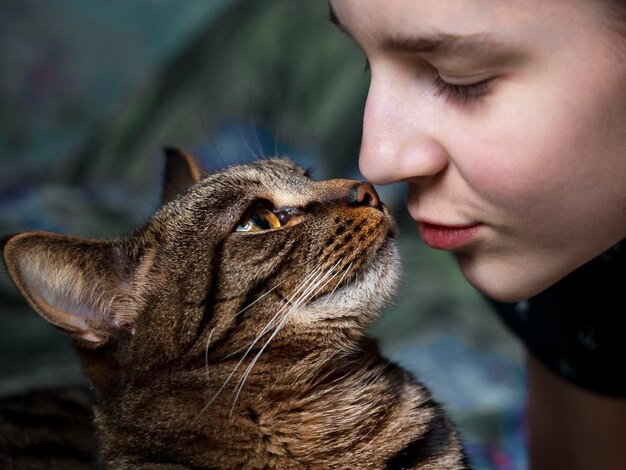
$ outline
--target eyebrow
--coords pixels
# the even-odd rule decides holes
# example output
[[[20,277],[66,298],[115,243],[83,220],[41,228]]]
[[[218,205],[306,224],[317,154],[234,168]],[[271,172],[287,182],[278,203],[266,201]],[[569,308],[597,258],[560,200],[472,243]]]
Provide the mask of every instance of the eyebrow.
[[[381,46],[384,51],[393,52],[432,54],[455,54],[459,55],[469,53],[485,55],[494,55],[506,51],[510,52],[507,44],[480,33],[462,36],[443,33],[438,33],[430,36],[418,37],[391,37],[382,39]],[[353,36],[341,21],[334,10],[329,0],[329,11],[328,20],[340,30],[354,40]]]
[[[439,33],[431,36],[419,37],[413,37],[385,38],[382,42],[382,49],[386,51],[393,52],[432,54],[454,54],[459,55],[468,53],[479,54],[487,54],[492,55],[500,51],[510,49],[506,44],[480,33],[464,36],[460,36],[443,33]]]

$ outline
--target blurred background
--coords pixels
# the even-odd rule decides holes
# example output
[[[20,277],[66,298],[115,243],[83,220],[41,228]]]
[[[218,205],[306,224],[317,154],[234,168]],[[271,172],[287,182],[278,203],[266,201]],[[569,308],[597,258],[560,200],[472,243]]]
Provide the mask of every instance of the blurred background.
[[[160,192],[163,146],[178,146],[197,156],[207,170],[268,155],[288,155],[319,178],[342,177],[360,179],[357,164],[363,111],[369,79],[362,53],[327,21],[328,7],[325,1],[262,0],[0,0],[0,236],[37,229],[102,239],[125,234],[147,219],[157,206]],[[396,304],[387,310],[371,330],[388,356],[411,370],[430,387],[457,423],[476,469],[526,469],[523,428],[525,378],[520,347],[481,298],[464,280],[450,255],[424,247],[403,208],[403,186],[377,188],[398,217],[404,273],[402,288]],[[78,364],[68,341],[26,307],[4,271],[0,271],[0,394],[7,395],[31,388],[80,381]]]

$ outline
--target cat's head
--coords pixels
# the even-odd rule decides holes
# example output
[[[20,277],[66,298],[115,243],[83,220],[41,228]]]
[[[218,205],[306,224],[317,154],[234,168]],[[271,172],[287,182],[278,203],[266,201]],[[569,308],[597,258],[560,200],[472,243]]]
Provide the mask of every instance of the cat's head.
[[[164,368],[170,363],[216,360],[253,348],[286,348],[294,353],[317,348],[345,348],[362,336],[366,327],[392,293],[398,268],[393,220],[370,184],[346,180],[314,181],[287,159],[271,159],[233,167],[205,177],[191,158],[179,151],[169,150],[163,205],[147,223],[130,236],[115,241],[96,241],[41,232],[28,232],[11,237],[4,246],[3,253],[8,272],[27,301],[40,315],[72,337],[81,351],[93,359],[106,355],[121,370]]]

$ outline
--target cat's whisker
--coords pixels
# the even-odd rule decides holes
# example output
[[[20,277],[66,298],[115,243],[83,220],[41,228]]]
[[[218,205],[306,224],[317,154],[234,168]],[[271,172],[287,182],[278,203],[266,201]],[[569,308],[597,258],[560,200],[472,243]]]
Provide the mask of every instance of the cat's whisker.
[[[291,296],[285,304],[279,309],[256,337],[239,361],[215,396],[211,401],[212,402],[221,392],[243,362],[247,358],[249,353],[256,344],[274,325],[277,318],[281,315],[283,311],[289,307],[288,313],[284,315],[287,316],[290,310],[294,307],[295,303],[292,302],[302,289],[306,289],[307,283],[313,279],[315,279],[320,271],[319,267],[310,272],[311,273]],[[256,362],[257,356],[253,362],[252,367]],[[244,371],[244,382],[247,375]],[[262,347],[261,352],[264,351]]]
[[[215,394],[203,408],[194,422],[194,426],[196,424],[199,418],[210,406],[221,393],[232,378],[235,373],[247,357],[250,352],[259,340],[263,337],[265,333],[271,329],[276,318],[281,314],[283,310],[287,308],[291,302],[299,293],[302,289],[306,289],[307,283],[317,276],[321,270],[319,266],[310,273],[292,295],[287,304],[283,305],[273,317],[249,346],[240,360],[235,366],[222,385]]]
[[[235,317],[239,316],[268,295],[287,281],[285,280],[276,285],[267,291],[252,302],[248,305],[235,314]]]
[[[305,290],[294,303],[293,300],[298,292],[294,293],[289,300],[289,304],[290,308],[276,327],[270,338],[265,343],[247,368],[238,385],[237,397],[235,397],[235,402],[248,375],[267,346],[292,316],[306,300],[311,292],[324,280],[336,265],[318,279],[312,280],[312,285],[308,286],[304,283],[302,284],[300,289],[306,286]],[[271,321],[267,324],[266,328],[273,326],[273,321]],[[283,309],[281,308],[278,313],[281,313]],[[278,316],[276,314],[272,320]],[[261,335],[256,338],[260,339]]]
[[[253,160],[258,160],[262,158],[262,153],[261,151],[261,155],[257,155],[250,146],[246,140],[242,138],[242,140],[241,140],[243,145],[249,153],[252,156]]]
[[[305,293],[309,289],[308,284],[316,282],[316,278],[322,273],[320,266],[311,271],[299,286],[286,301],[286,302],[276,313],[270,320],[249,346],[242,360],[245,359],[246,356],[254,346],[274,325],[276,320],[285,309],[293,307],[299,300],[295,300],[298,296],[302,297],[306,294],[300,294],[304,289]]]
[[[292,294],[287,300],[287,301],[277,312],[270,320],[250,345],[245,353],[247,354],[253,347],[274,325],[274,321],[277,319],[284,309],[294,304],[294,300],[299,293],[304,289],[308,289],[307,284],[315,279],[321,271],[321,267],[317,267],[307,276],[296,290]]]
[[[254,346],[274,325],[275,320],[277,319],[284,309],[294,304],[294,299],[298,296],[303,289],[308,289],[307,284],[312,281],[318,276],[322,269],[319,266],[312,271],[303,281],[300,285],[291,295],[287,300],[287,301],[277,312],[270,320],[249,346],[246,352],[246,355]]]
[[[213,138],[209,137],[208,136],[207,141],[212,149],[214,154],[220,162],[220,167],[223,168],[229,164],[227,162],[220,152],[218,147],[216,143]],[[210,134],[210,127],[212,127],[207,124],[207,120],[204,111],[200,109],[198,111],[198,115],[203,129],[206,134]],[[202,176],[205,177],[210,173],[203,168],[199,168]]]
[[[329,295],[329,297],[333,295],[339,286],[341,286],[344,280],[350,271],[354,263],[353,261],[349,263],[349,265],[345,269],[344,273],[335,286]]]
[[[242,314],[254,305],[286,282],[286,280],[284,280],[263,294],[241,310],[235,314],[235,318],[236,317]],[[224,357],[229,358],[238,354],[245,350],[247,346],[243,346],[227,355]],[[255,344],[253,342],[252,346]]]
[[[205,365],[207,376],[207,382],[210,383],[209,368],[208,358],[209,352],[209,347],[212,336],[215,329],[214,327],[210,332],[206,343],[205,352]]]
[[[322,288],[318,289],[319,284],[322,283],[331,273],[334,279],[339,273],[332,274],[334,270],[343,262],[343,258],[339,259],[332,267],[328,269],[324,275],[319,279],[314,282],[314,284],[310,285],[307,291],[301,297],[296,303],[300,302],[300,304],[304,302],[304,299],[308,296],[309,292],[311,292],[316,289],[319,291]],[[329,283],[325,283],[322,287],[323,288]]]
[[[266,348],[269,344],[283,328],[291,317],[298,311],[301,305],[305,304],[308,299],[312,297],[332,281],[339,273],[331,274],[334,270],[344,259],[340,259],[337,263],[326,272],[321,278],[316,281],[314,285],[309,287],[301,297],[296,301],[285,315],[270,337],[265,343],[246,369],[236,388],[236,393],[231,410],[231,417],[234,410],[234,407],[247,378],[256,363]]]
[[[214,395],[203,408],[198,415],[198,417],[196,420],[202,415],[221,393],[232,378],[235,373],[244,361],[249,353],[257,342],[263,336],[263,332],[259,335],[257,337],[248,348],[235,366],[226,379],[222,385]],[[270,321],[270,324],[274,318],[282,312],[282,307]]]
[[[258,127],[257,127],[254,119],[254,115],[250,117],[251,121],[252,129],[254,133],[255,141],[260,158],[265,158],[265,153],[263,145],[259,137],[258,131]]]

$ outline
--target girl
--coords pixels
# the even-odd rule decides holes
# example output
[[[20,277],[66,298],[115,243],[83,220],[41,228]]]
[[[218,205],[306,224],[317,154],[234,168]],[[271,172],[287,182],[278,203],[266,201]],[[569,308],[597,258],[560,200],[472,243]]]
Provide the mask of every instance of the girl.
[[[525,340],[529,353],[528,425],[531,466],[539,469],[626,468],[626,341],[622,340],[626,314],[626,245],[620,242],[626,237],[626,2],[602,0],[331,0],[331,19],[365,51],[371,71],[371,83],[365,111],[360,166],[363,175],[373,183],[408,182],[407,207],[426,245],[454,253],[467,280],[491,299],[506,322]]]

